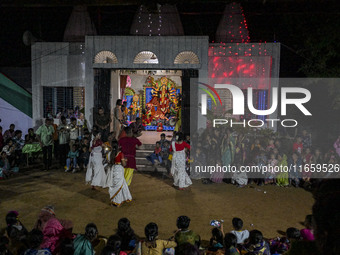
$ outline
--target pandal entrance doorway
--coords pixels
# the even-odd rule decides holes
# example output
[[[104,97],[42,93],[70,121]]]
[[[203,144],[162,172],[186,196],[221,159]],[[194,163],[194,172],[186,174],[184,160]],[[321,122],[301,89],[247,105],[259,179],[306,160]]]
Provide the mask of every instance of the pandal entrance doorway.
[[[181,77],[182,71],[178,70],[134,70],[130,71],[126,70],[120,70],[120,91],[122,96],[123,102],[126,102],[125,117],[126,126],[135,121],[137,117],[141,118],[146,131],[156,131],[163,132],[168,131],[172,132],[175,128],[177,120],[179,116],[181,105],[182,84]],[[148,136],[153,137],[153,135]]]

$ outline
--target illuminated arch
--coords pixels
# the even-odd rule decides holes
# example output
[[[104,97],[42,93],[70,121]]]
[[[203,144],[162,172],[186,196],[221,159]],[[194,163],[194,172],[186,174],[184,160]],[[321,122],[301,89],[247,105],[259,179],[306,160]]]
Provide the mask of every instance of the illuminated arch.
[[[118,62],[118,60],[115,54],[110,51],[100,51],[99,54],[98,52],[94,58],[94,63],[112,63],[117,64]]]
[[[138,53],[134,59],[134,64],[158,64],[159,62],[157,57],[153,52],[149,51],[140,51],[142,52]]]
[[[198,57],[194,52],[190,51],[184,51],[182,52],[181,52],[175,57],[174,64],[199,64],[200,62]]]

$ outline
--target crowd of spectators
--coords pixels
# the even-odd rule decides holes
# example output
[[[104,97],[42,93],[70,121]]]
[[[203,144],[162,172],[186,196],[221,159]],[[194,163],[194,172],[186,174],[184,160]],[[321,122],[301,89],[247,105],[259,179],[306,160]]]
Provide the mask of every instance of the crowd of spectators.
[[[302,229],[289,226],[282,237],[265,238],[260,230],[244,228],[243,220],[239,218],[230,219],[230,228],[221,221],[214,220],[211,229],[211,240],[201,240],[200,234],[193,230],[195,226],[190,225],[190,218],[184,215],[177,218],[176,224],[177,228],[169,239],[162,239],[158,237],[158,224],[152,221],[146,225],[144,233],[140,235],[134,232],[130,222],[127,218],[121,218],[118,222],[116,232],[107,238],[99,234],[96,224],[92,223],[87,224],[83,233],[73,233],[73,221],[57,218],[54,206],[46,206],[42,208],[32,230],[28,231],[24,224],[20,220],[20,214],[16,211],[9,211],[5,217],[6,227],[1,234],[0,241],[0,254],[52,254],[69,255],[118,254],[122,255],[127,254],[150,254],[154,255],[163,254],[195,255],[204,254],[260,255],[281,254],[291,255],[296,254],[306,254],[310,255],[319,254],[336,255],[340,253],[340,247],[337,240],[339,229],[339,194],[340,190],[339,179],[333,179],[320,182],[314,194],[315,201],[312,214],[306,216]]]

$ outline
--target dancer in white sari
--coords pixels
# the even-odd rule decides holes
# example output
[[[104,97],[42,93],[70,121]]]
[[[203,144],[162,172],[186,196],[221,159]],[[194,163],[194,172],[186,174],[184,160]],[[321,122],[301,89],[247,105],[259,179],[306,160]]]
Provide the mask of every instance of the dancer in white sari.
[[[126,164],[126,160],[124,157],[123,153],[118,150],[118,143],[113,141],[112,146],[112,150],[110,156],[110,162],[107,177],[106,184],[109,188],[110,199],[112,204],[118,207],[120,207],[122,203],[132,201],[132,197],[130,192],[126,181],[124,177],[124,167]]]
[[[186,159],[185,148],[189,149],[190,151],[190,145],[183,141],[183,134],[180,133],[176,135],[176,142],[174,141],[172,142],[172,146],[170,150],[174,151],[173,152],[172,160],[171,173],[174,179],[174,186],[178,186],[180,190],[182,190],[192,185],[192,182],[190,178],[186,172]]]
[[[102,149],[103,142],[101,140],[101,133],[97,133],[99,134],[96,134],[93,140],[90,145],[90,152],[91,152],[87,169],[86,176],[86,180],[85,178],[86,183],[90,183],[92,185],[92,189],[95,189],[96,186],[104,187],[106,176],[103,164]]]

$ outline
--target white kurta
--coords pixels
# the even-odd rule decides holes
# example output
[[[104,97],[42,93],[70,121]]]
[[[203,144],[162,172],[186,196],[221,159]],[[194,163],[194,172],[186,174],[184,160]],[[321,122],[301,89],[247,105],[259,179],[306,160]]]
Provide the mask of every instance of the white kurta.
[[[109,169],[108,176],[111,176],[111,181],[112,179],[111,185],[109,188],[110,199],[113,205],[119,205],[125,202],[129,202],[133,199],[130,192],[126,181],[124,177],[124,168],[121,164],[117,164],[115,165],[114,165]]]
[[[106,179],[106,175],[103,164],[102,150],[102,146],[98,146],[94,148],[93,148],[91,153],[90,156],[86,174],[86,183],[91,183],[92,186],[97,186],[104,187],[104,186]]]
[[[172,159],[171,174],[173,175],[174,181],[174,186],[178,186],[180,188],[185,188],[193,184],[190,178],[186,172],[186,160],[185,149],[184,149],[180,151],[176,151],[175,142],[172,142],[172,146],[173,154]]]

